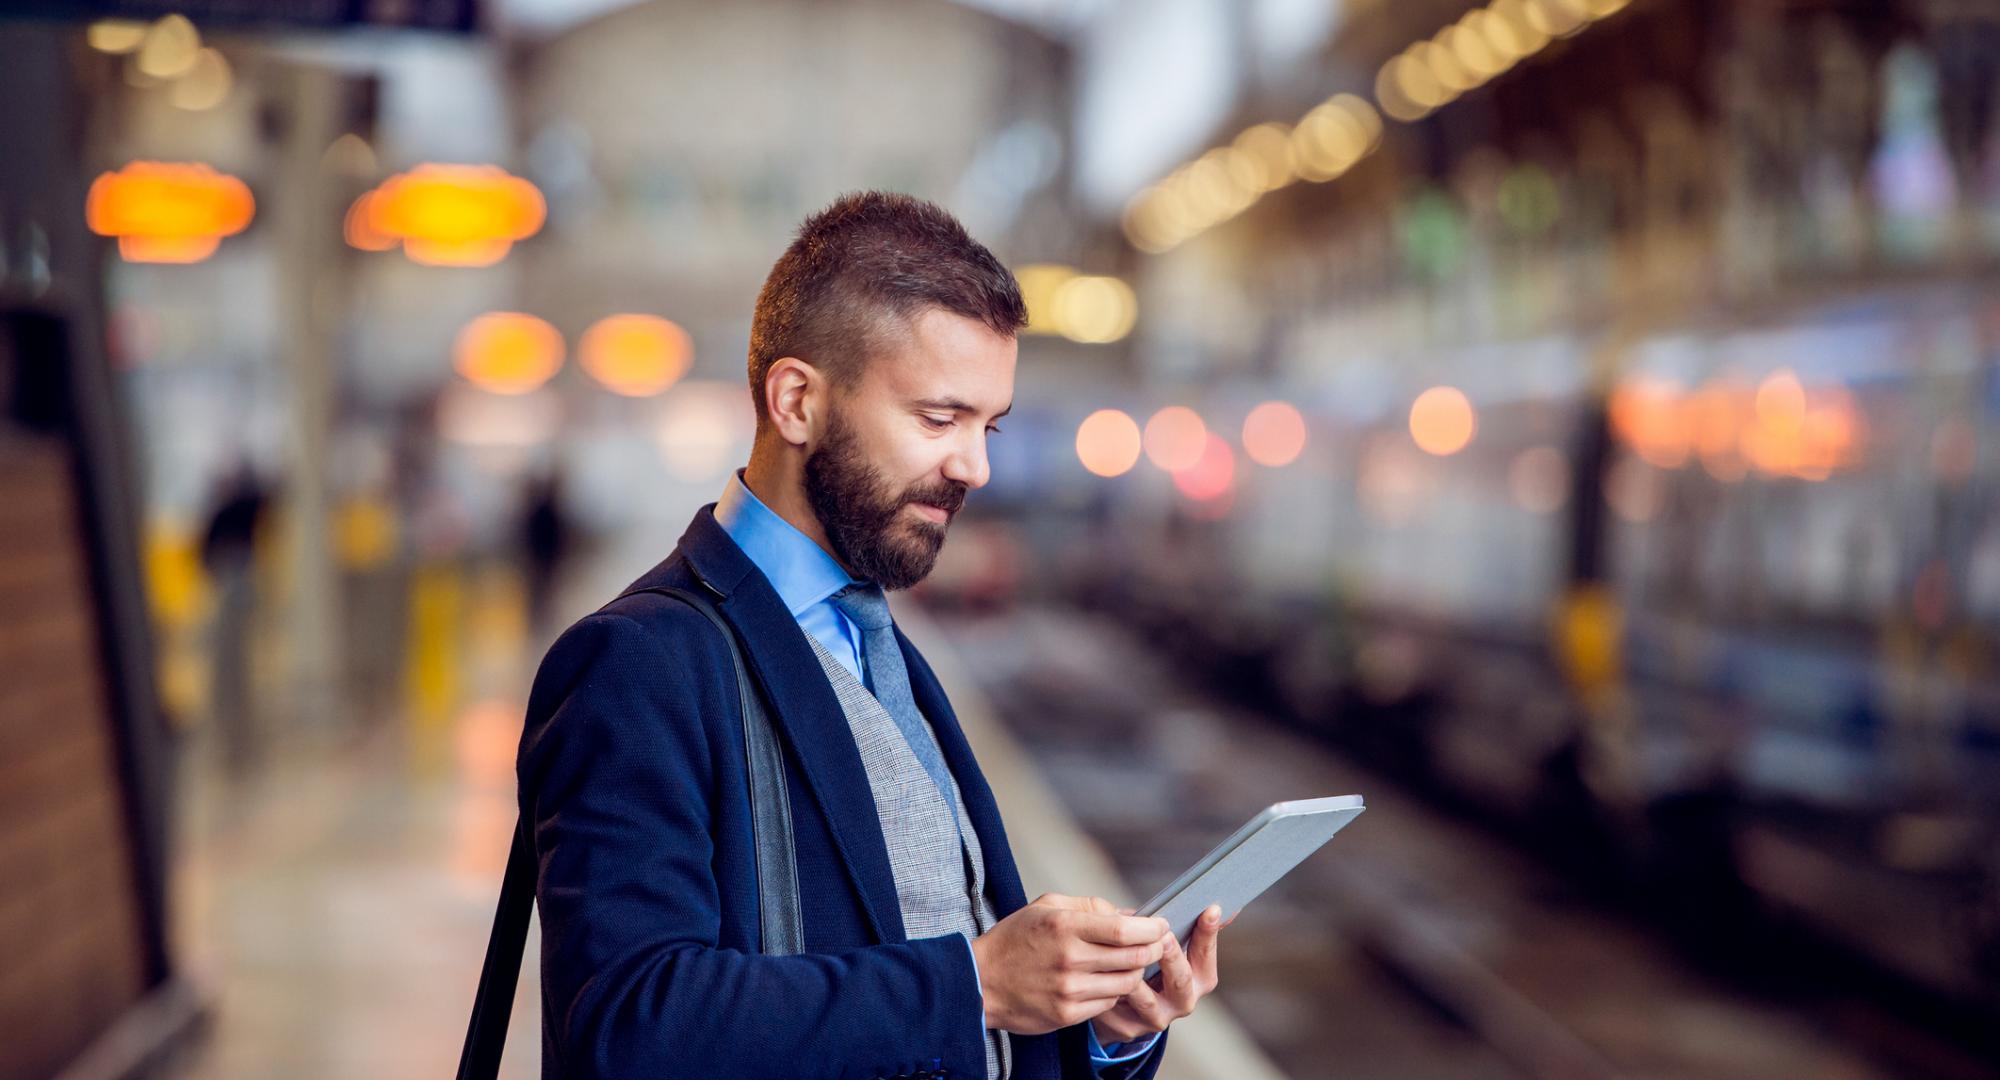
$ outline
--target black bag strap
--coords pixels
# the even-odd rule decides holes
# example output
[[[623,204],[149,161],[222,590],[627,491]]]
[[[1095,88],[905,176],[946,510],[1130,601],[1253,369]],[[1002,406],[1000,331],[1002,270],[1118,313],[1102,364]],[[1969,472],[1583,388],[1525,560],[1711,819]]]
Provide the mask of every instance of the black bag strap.
[[[729,645],[742,718],[758,882],[762,953],[769,955],[796,955],[804,952],[801,907],[782,748],[753,678],[749,674],[738,635],[705,598],[671,586],[629,591],[626,595],[651,591],[686,602],[716,626]]]
[[[649,591],[680,600],[702,614],[722,632],[731,654],[742,717],[758,881],[762,953],[792,956],[804,952],[801,907],[782,751],[775,730],[747,668],[737,635],[705,598],[676,587],[637,588],[618,598]],[[536,870],[528,820],[517,821],[493,925],[457,1073],[458,1080],[492,1080],[498,1072],[533,908]]]
[[[458,1080],[492,1080],[497,1076],[524,950],[534,899],[534,863],[526,819],[517,821],[494,921],[457,1073]]]

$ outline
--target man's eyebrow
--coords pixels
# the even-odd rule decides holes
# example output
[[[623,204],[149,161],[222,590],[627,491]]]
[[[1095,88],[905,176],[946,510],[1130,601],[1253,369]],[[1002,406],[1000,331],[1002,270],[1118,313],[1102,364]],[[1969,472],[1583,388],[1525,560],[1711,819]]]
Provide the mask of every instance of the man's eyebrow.
[[[918,399],[912,403],[918,407],[952,412],[977,412],[976,407],[960,399],[954,398],[935,398],[933,399]],[[995,414],[994,419],[1004,417],[1011,412],[1012,403]]]

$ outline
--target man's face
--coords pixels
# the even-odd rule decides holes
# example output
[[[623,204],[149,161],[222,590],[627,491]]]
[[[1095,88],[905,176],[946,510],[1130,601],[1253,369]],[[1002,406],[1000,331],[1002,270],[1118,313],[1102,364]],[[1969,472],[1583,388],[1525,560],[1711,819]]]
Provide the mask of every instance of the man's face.
[[[986,484],[989,474],[985,443],[997,420],[1011,409],[1017,344],[1013,337],[998,335],[979,322],[933,308],[919,315],[877,355],[869,358],[851,387],[834,390],[826,425],[804,465],[804,491],[837,557],[856,575],[892,590],[910,587],[928,575],[943,544],[948,525],[970,490]]]

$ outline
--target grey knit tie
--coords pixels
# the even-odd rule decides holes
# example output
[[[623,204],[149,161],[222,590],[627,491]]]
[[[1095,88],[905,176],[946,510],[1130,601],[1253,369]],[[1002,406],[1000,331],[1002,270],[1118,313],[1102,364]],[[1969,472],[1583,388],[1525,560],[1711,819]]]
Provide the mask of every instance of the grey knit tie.
[[[915,756],[951,806],[949,774],[934,735],[914,701],[908,673],[893,627],[893,622],[883,590],[873,583],[854,583],[831,596],[831,603],[861,629],[867,686],[896,723]]]

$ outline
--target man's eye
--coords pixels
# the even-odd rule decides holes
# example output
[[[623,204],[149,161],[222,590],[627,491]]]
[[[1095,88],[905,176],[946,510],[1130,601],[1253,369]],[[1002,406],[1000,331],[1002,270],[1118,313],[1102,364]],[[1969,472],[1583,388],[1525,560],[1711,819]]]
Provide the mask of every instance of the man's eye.
[[[927,414],[920,414],[923,422],[934,430],[942,430],[951,426],[952,418],[942,418]]]
[[[1000,434],[1002,430],[998,425],[988,425],[987,430],[988,433],[994,435]]]

